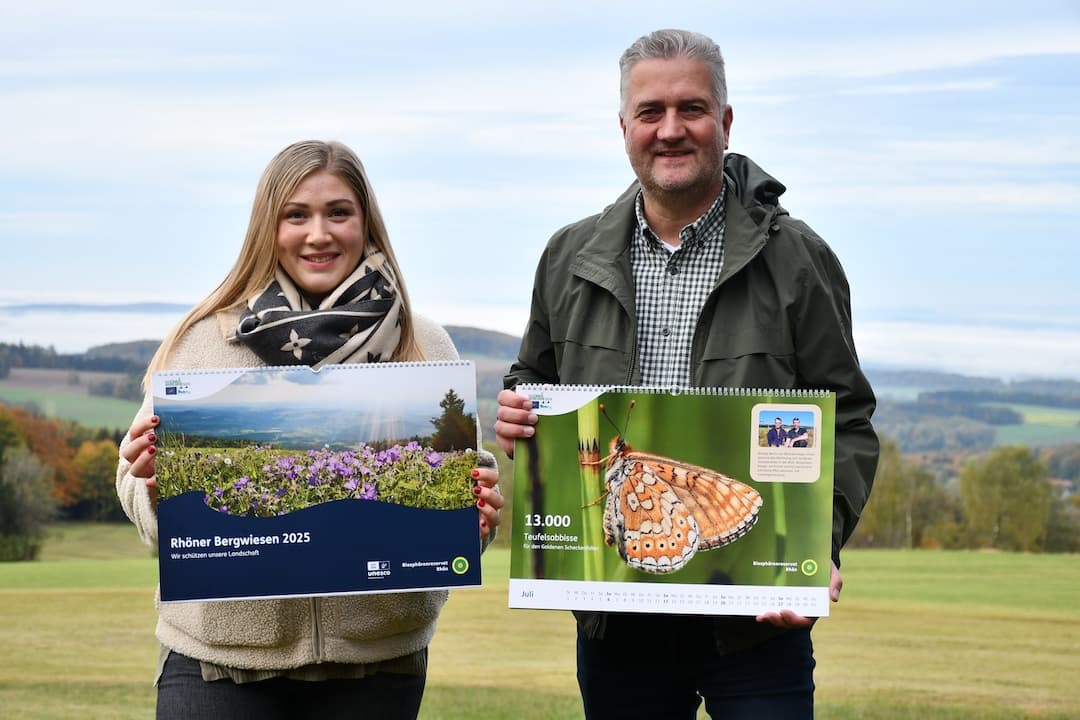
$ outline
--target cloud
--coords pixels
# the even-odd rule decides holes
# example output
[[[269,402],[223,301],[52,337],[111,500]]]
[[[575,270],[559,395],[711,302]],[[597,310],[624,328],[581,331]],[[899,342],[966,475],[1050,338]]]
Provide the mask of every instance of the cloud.
[[[933,158],[935,163],[946,166],[950,164],[977,165],[1005,165],[1018,167],[1045,168],[1049,166],[1080,165],[1080,138],[1063,134],[1054,134],[1031,138],[1022,144],[1006,143],[991,143],[989,139],[971,139],[970,134],[958,135],[940,139],[908,141],[888,141],[882,144],[882,148],[898,157],[924,157]],[[1071,120],[1080,126],[1080,116]]]
[[[216,88],[118,88],[112,79],[43,89],[34,87],[7,91],[4,102],[21,111],[0,115],[0,160],[7,174],[25,173],[100,180],[159,177],[165,167],[176,178],[178,171],[199,173],[224,165],[253,178],[272,154],[289,142],[306,137],[345,138],[364,155],[470,152],[476,157],[506,156],[565,157],[586,161],[621,147],[617,123],[617,83],[608,69],[602,73],[607,92],[601,92],[601,73],[594,72],[590,85],[588,68],[574,68],[575,85],[565,85],[571,68],[557,65],[540,68],[520,66],[495,70],[479,66],[449,68],[436,77],[429,73],[359,77],[354,92],[341,92],[341,80],[286,79],[267,87],[249,87],[223,69]]]
[[[99,218],[94,212],[50,209],[38,211],[32,210],[0,211],[0,224],[8,238],[5,242],[5,246],[10,252],[17,244],[17,238],[40,235],[75,234],[86,230],[98,224]]]
[[[474,321],[516,333],[523,326],[536,258],[552,230],[609,204],[631,177],[617,128],[617,57],[630,40],[652,27],[689,25],[712,33],[725,49],[736,116],[734,150],[743,150],[789,186],[790,209],[826,234],[849,268],[853,288],[892,307],[1002,296],[1057,298],[1073,256],[1067,240],[1080,206],[1080,105],[1073,90],[1080,67],[1080,24],[1075,10],[1055,2],[907,2],[895,5],[849,1],[818,4],[782,0],[773,8],[781,21],[762,25],[760,9],[689,0],[677,7],[627,0],[615,14],[606,6],[562,0],[532,5],[493,2],[331,5],[323,15],[285,1],[200,2],[171,6],[127,0],[43,1],[6,7],[0,70],[0,123],[0,216],[21,252],[0,267],[4,293],[42,300],[70,294],[197,300],[217,283],[235,258],[258,177],[270,157],[288,142],[307,137],[340,138],[359,152],[370,172],[416,301],[446,322]],[[1016,237],[1040,243],[1035,272],[1017,260]],[[129,330],[144,336],[153,318]],[[1054,304],[1033,314],[1068,311]],[[329,22],[337,36],[320,39]]]
[[[754,74],[748,80],[755,87],[782,79],[813,76],[853,79],[879,78],[909,73],[950,70],[970,67],[1010,58],[1080,54],[1080,24],[1075,21],[1055,24],[1028,22],[993,28],[930,32],[895,29],[884,35],[880,32],[840,34],[825,40],[771,46],[768,53],[759,53],[754,47],[742,47],[727,57],[730,66],[753,66]]]
[[[152,83],[161,73],[192,73],[203,75],[242,71],[255,72],[276,64],[272,56],[257,54],[223,53],[210,54],[170,52],[129,48],[111,49],[76,49],[67,50],[63,55],[51,54],[47,57],[6,58],[0,61],[0,77],[12,81],[33,80],[37,82],[52,80],[68,83],[75,81],[85,82],[96,77],[109,85],[119,85],[125,77],[147,80]]]
[[[837,91],[838,95],[866,96],[877,95],[917,95],[937,93],[980,92],[997,90],[1001,86],[1001,81],[997,79],[975,79],[977,80],[897,84],[892,83],[841,89]]]
[[[401,180],[383,184],[379,189],[379,204],[388,215],[390,207],[396,210],[395,215],[412,211],[422,211],[428,213],[446,211],[511,212],[515,209],[534,213],[538,207],[591,208],[593,213],[610,203],[620,188],[607,183],[591,185],[573,181],[558,186],[539,179],[508,185],[430,183]],[[627,183],[632,178],[627,170]]]
[[[952,208],[956,209],[1029,210],[1073,208],[1080,207],[1080,183],[1034,183],[1014,184],[1003,182],[988,182],[921,183],[903,184],[867,178],[865,182],[853,183],[851,177],[840,183],[824,182],[819,178],[793,184],[799,197],[804,201],[823,206],[850,206],[854,204],[866,209],[873,207],[904,208],[927,211]]]
[[[927,368],[973,375],[985,375],[1008,378],[1040,376],[1080,379],[1080,331],[1026,330],[980,326],[893,322],[856,322],[854,332],[861,359],[865,365]]]

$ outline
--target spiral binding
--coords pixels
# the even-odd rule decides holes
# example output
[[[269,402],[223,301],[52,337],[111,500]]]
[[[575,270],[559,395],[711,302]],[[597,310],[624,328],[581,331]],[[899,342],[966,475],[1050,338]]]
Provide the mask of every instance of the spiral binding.
[[[231,367],[192,369],[167,369],[155,372],[154,375],[175,375],[179,373],[188,376],[226,374],[234,374],[241,371],[248,373],[269,371],[273,372],[290,371],[298,372],[304,370],[319,373],[326,370],[381,369],[416,367],[467,367],[472,365],[472,361],[464,360],[432,360],[430,361],[406,361],[338,364],[326,365],[316,370],[306,365],[286,365],[243,367]]]
[[[695,395],[743,397],[768,396],[789,399],[819,399],[828,397],[832,391],[821,389],[797,388],[763,388],[725,387],[684,387],[680,386],[666,387],[647,386],[551,384],[547,383],[535,384],[526,383],[518,386],[518,390],[524,392],[546,392],[569,391],[594,393],[613,392],[648,394]]]

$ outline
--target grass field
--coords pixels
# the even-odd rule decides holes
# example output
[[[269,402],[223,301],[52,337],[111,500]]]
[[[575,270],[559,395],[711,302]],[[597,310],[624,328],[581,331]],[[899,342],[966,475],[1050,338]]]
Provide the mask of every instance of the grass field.
[[[46,417],[72,420],[88,428],[127,429],[139,407],[139,403],[113,398],[90,396],[80,389],[67,392],[62,390],[18,387],[7,384],[0,384],[0,402],[15,406],[31,403],[41,410]]]
[[[998,427],[995,439],[997,444],[1043,445],[1076,442],[1080,439],[1080,410],[1024,405],[1010,405],[1009,407],[1023,416],[1023,424]]]
[[[827,720],[895,720],[902,719],[999,720],[1076,718],[1080,700],[1080,557],[951,552],[849,551],[845,556],[845,589],[841,603],[815,630],[817,669],[817,718]],[[153,635],[156,564],[128,525],[74,525],[55,528],[39,563],[0,564],[0,716],[30,720],[152,717],[154,697],[151,679],[157,648]],[[506,607],[507,550],[493,549],[484,556],[485,587],[453,593],[432,646],[428,688],[421,717],[430,720],[454,720],[481,716],[494,719],[555,720],[581,717],[574,676],[573,621],[567,612],[510,611]],[[650,672],[645,657],[626,659],[630,679]]]

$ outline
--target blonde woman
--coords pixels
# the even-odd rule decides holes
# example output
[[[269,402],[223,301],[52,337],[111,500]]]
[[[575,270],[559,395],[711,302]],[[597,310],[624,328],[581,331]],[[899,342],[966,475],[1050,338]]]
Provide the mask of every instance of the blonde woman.
[[[153,358],[147,374],[170,368],[256,367],[261,365],[350,363],[458,359],[458,354],[445,330],[413,312],[374,194],[358,156],[341,143],[306,141],[290,145],[273,158],[260,179],[242,252],[223,282],[170,332]],[[416,718],[425,683],[428,648],[446,591],[292,599],[159,604],[156,634],[162,645],[157,677],[157,717],[161,719],[230,718]],[[149,395],[121,445],[116,487],[124,509],[147,544],[156,546],[155,417]],[[494,457],[481,451],[480,466],[473,471],[481,537],[487,543],[498,524],[502,499],[498,492]],[[289,346],[296,336],[311,340],[302,347]]]

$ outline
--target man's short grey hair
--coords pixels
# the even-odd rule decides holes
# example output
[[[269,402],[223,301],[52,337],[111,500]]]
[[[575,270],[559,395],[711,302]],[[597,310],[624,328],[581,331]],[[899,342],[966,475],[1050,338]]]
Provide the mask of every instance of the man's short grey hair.
[[[620,59],[620,115],[625,114],[630,71],[641,60],[656,59],[668,59],[683,57],[701,60],[708,66],[712,77],[713,95],[721,109],[726,105],[727,92],[723,58],[720,49],[713,40],[703,34],[677,29],[662,29],[641,37],[632,44],[623,54]]]

